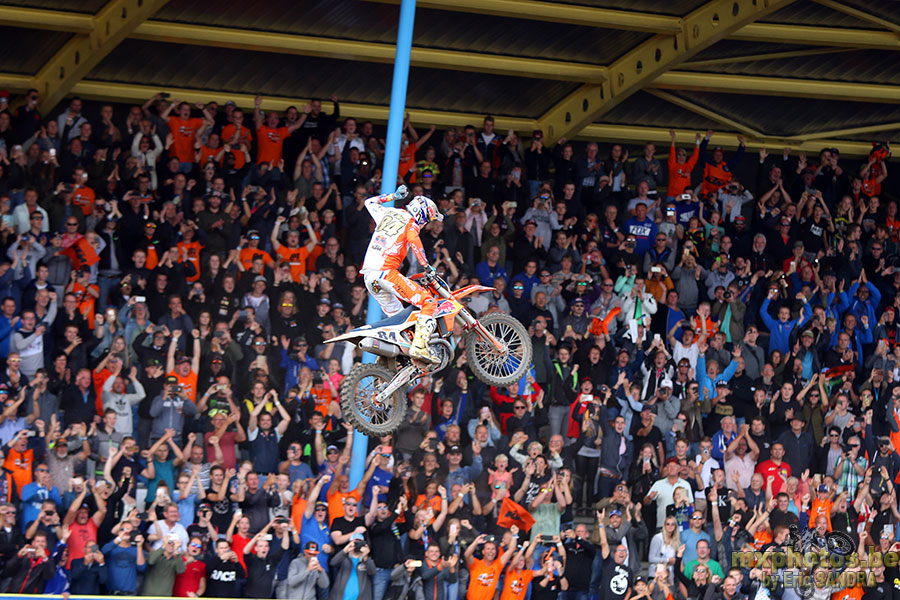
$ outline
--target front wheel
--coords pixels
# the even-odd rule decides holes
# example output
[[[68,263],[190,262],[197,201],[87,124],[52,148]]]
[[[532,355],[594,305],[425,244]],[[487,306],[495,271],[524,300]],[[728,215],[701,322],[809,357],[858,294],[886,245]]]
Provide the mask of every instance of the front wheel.
[[[374,400],[375,395],[392,381],[395,375],[383,366],[369,363],[356,365],[342,382],[341,389],[341,407],[344,417],[358,430],[371,437],[387,436],[397,431],[405,420],[407,409],[407,399],[402,388],[393,394],[389,403],[382,406],[377,404]]]
[[[531,366],[533,350],[530,338],[526,329],[516,318],[504,313],[493,313],[478,319],[479,326],[501,344],[502,349],[498,350],[491,341],[480,333],[477,325],[469,332],[466,341],[467,362],[478,379],[490,386],[500,387],[509,385],[522,379]]]
[[[826,534],[826,542],[829,552],[839,555],[846,556],[850,555],[853,551],[855,547],[853,540],[849,535],[843,532],[838,531]]]

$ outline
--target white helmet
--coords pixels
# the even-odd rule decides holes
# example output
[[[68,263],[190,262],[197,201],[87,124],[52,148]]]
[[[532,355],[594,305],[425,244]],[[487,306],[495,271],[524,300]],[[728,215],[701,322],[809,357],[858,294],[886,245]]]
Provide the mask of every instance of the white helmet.
[[[407,204],[406,209],[413,218],[415,223],[420,227],[424,227],[428,223],[432,221],[443,221],[443,217],[436,205],[431,199],[423,196],[416,196]]]

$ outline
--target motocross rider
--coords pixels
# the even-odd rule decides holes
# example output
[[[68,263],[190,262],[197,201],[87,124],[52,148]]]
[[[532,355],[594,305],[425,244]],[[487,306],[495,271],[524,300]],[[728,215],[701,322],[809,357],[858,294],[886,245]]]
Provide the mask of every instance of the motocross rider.
[[[422,227],[435,220],[442,221],[443,217],[433,201],[423,196],[415,196],[404,209],[384,207],[383,203],[405,199],[408,189],[401,185],[394,193],[371,197],[364,202],[377,225],[369,244],[361,271],[367,290],[374,296],[388,316],[393,316],[402,310],[401,300],[420,308],[410,352],[412,358],[431,363],[438,363],[438,359],[429,349],[428,342],[436,327],[434,316],[437,302],[431,292],[403,275],[398,270],[406,258],[408,249],[412,249],[415,256],[425,269],[431,269],[425,254],[419,234]]]

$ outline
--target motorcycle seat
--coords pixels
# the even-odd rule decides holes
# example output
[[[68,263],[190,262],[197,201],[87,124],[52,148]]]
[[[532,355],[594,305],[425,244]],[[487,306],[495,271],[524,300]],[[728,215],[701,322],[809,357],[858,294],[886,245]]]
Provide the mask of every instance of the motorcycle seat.
[[[405,323],[411,314],[416,310],[418,310],[417,307],[410,305],[395,315],[357,329],[360,330],[365,330],[378,328],[382,327],[399,325]]]

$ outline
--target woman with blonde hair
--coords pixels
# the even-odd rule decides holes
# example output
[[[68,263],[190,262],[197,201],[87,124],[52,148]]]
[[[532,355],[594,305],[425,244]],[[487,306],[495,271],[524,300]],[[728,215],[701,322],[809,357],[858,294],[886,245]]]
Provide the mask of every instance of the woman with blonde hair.
[[[674,568],[676,552],[681,544],[679,524],[674,516],[667,516],[660,531],[653,536],[650,543],[648,557],[649,565],[648,576],[655,578],[658,566],[665,568],[668,574],[667,580],[670,584],[674,583]],[[681,489],[676,487],[676,491]]]

